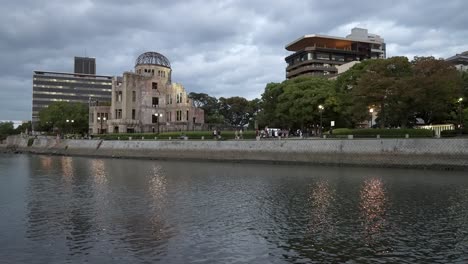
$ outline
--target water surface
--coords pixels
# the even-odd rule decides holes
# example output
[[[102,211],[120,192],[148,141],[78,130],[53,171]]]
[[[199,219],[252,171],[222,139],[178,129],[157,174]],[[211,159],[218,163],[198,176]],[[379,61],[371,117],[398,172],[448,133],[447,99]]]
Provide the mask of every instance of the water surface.
[[[221,163],[178,162],[0,154],[0,263],[295,263],[468,263],[468,176],[465,172],[298,166]]]

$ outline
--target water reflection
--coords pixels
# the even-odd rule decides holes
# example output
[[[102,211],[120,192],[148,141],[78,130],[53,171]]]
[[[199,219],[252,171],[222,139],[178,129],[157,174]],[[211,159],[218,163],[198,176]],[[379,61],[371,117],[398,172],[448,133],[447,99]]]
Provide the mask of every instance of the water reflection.
[[[28,156],[30,169],[24,180],[11,185],[11,179],[25,170],[17,170],[18,162],[9,166],[0,159],[0,194],[11,193],[14,201],[16,193],[24,193],[25,208],[7,221],[0,219],[0,231],[13,229],[7,236],[0,234],[0,253],[6,263],[173,263],[314,263],[432,263],[436,262],[457,263],[468,263],[468,179],[465,172],[438,172],[429,177],[427,171],[415,171],[319,168],[246,164],[167,162],[60,157]],[[8,222],[15,219],[15,225]]]
[[[385,224],[385,220],[386,206],[387,200],[384,188],[384,184],[380,178],[372,178],[364,181],[362,188],[360,192],[360,206],[361,212],[364,222],[365,238],[369,241],[367,242],[372,242],[375,236],[378,236],[382,229]]]
[[[309,203],[312,205],[312,209],[309,226],[310,231],[314,233],[318,233],[322,235],[329,234],[334,232],[334,226],[332,222],[333,218],[332,214],[331,209],[335,194],[335,190],[332,188],[327,180],[319,180],[312,185],[310,194],[308,198]]]
[[[64,179],[67,184],[71,184],[74,174],[73,162],[73,158],[71,157],[66,157],[64,156],[60,158],[61,163],[61,167]]]
[[[52,168],[52,157],[48,156],[39,156],[40,163],[43,170],[51,170]]]

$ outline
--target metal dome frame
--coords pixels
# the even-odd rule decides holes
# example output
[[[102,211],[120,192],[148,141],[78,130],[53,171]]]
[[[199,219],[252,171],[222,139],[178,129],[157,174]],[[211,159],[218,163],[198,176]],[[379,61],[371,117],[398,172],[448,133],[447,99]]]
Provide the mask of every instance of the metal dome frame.
[[[163,55],[157,52],[146,52],[140,55],[139,55],[135,62],[135,67],[139,65],[157,65],[169,68],[171,68],[171,66],[169,60]]]

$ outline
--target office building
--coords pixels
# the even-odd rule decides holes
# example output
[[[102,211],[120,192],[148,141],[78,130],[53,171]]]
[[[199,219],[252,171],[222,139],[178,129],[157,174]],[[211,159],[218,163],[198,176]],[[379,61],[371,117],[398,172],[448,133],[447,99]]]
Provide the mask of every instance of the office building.
[[[200,130],[204,123],[204,113],[202,109],[194,107],[184,87],[180,84],[172,82],[171,78],[172,70],[169,60],[162,54],[155,52],[147,52],[140,55],[135,62],[134,72],[124,72],[122,76],[112,78],[112,100],[110,106],[92,102],[90,107],[89,134],[114,133],[133,133],[148,132],[152,133],[168,131]]]
[[[92,75],[96,74],[96,65],[95,58],[83,57],[75,57],[74,60],[74,73],[92,74]]]
[[[459,54],[457,54],[453,56],[446,59],[446,61],[452,64],[460,71],[468,71],[468,51],[466,51]]]
[[[287,63],[286,74],[286,78],[289,79],[300,76],[323,76],[332,77],[338,73],[337,65],[338,66],[354,61],[361,61],[367,59],[386,58],[386,48],[384,40],[379,35],[369,34],[367,29],[357,28],[353,28],[350,34],[345,37],[338,37],[315,34],[311,35],[305,35],[285,46],[286,50],[295,52],[284,59]]]
[[[85,74],[66,73],[60,72],[38,71],[34,71],[33,76],[32,116],[33,128],[35,128],[37,123],[39,120],[39,111],[56,101],[77,102],[88,104],[90,101],[111,102],[112,76],[108,76]]]

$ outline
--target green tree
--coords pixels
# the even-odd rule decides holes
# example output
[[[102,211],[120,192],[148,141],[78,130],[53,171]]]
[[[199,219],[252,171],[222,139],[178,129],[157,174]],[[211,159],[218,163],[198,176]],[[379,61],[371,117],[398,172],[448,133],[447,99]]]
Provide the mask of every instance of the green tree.
[[[56,102],[43,109],[39,112],[40,124],[41,129],[49,129],[53,128],[58,130],[57,132],[62,134],[65,133],[80,133],[84,134],[87,133],[89,124],[88,122],[89,113],[89,109],[87,104],[77,103],[71,103],[61,101],[63,102]]]
[[[17,134],[31,132],[32,128],[32,124],[31,121],[27,121],[29,122],[26,122],[20,125],[15,129],[15,133]]]
[[[267,126],[285,128],[305,128],[314,125],[320,124],[320,113],[318,106],[322,104],[325,108],[322,114],[324,127],[331,120],[335,121],[339,119],[339,108],[340,101],[335,91],[335,82],[324,78],[314,77],[299,77],[279,83],[269,83],[266,87],[260,102],[261,108],[258,114],[259,127]]]
[[[409,91],[410,96],[414,98],[415,113],[417,117],[422,118],[427,123],[444,123],[450,120],[450,113],[458,108],[457,99],[462,96],[462,87],[463,85],[462,78],[454,66],[442,59],[436,59],[433,57],[416,57],[412,62],[414,74]]]
[[[242,97],[232,97],[228,98],[221,97],[219,100],[219,113],[225,118],[225,123],[234,126],[239,127],[243,127],[248,124],[254,113],[250,103],[248,100]]]
[[[351,94],[355,100],[352,108],[355,114],[353,116],[356,122],[359,118],[362,120],[367,120],[369,115],[368,110],[371,107],[376,108],[378,115],[377,121],[382,128],[387,126],[394,127],[400,126],[405,127],[410,126],[415,120],[412,107],[413,98],[407,86],[412,74],[412,70],[411,65],[406,57],[394,57],[384,60],[374,60],[368,64],[366,70],[362,75],[358,81],[356,87],[352,89]]]
[[[215,97],[209,96],[208,94],[204,93],[196,93],[192,92],[187,96],[193,101],[193,105],[200,108],[204,110],[205,123],[223,123],[224,119],[220,113],[219,112],[219,106],[218,99]]]
[[[261,109],[259,111],[257,118],[259,127],[266,127],[264,126],[276,127],[281,126],[282,122],[279,113],[277,109],[278,101],[279,96],[283,94],[284,83],[268,83],[265,88],[265,90],[261,97],[260,104]]]
[[[324,127],[331,119],[335,119],[337,106],[337,99],[334,88],[334,81],[331,81],[324,78],[308,77],[300,77],[283,82],[284,86],[284,92],[278,97],[277,114],[282,122],[281,127],[295,128],[299,128],[303,129],[311,125],[318,125],[320,122],[320,114],[319,105],[323,105],[324,109],[322,113],[323,123]]]
[[[0,122],[0,140],[4,140],[7,136],[15,134],[14,125],[13,127],[13,122]]]

